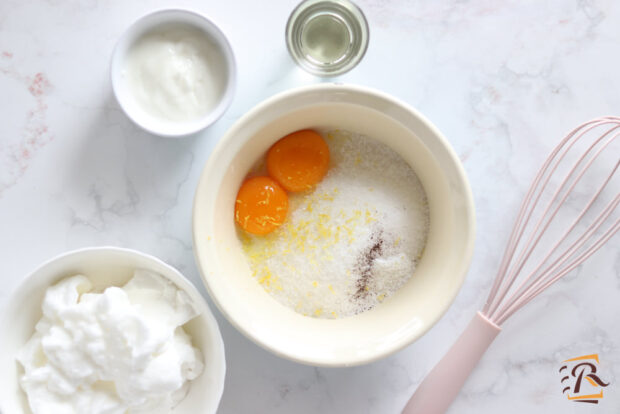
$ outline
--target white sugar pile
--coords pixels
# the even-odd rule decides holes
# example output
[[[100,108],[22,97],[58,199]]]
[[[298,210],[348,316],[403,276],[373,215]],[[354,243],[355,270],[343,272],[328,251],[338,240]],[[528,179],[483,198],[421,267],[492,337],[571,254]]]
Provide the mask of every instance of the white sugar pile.
[[[331,159],[329,172],[312,192],[289,194],[290,210],[286,222],[277,230],[266,236],[251,236],[239,231],[254,277],[277,300],[303,314],[324,318],[346,317],[370,309],[400,288],[412,275],[426,243],[429,224],[428,206],[424,189],[412,169],[399,155],[384,144],[358,134],[337,130],[323,134],[329,146]]]

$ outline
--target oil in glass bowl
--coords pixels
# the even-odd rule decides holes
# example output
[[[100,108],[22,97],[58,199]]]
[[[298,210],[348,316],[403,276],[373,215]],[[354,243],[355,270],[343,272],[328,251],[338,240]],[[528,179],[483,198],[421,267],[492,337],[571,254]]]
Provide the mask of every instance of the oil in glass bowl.
[[[296,7],[289,18],[286,30],[286,37],[288,50],[295,62],[306,71],[319,76],[334,76],[347,72],[357,65],[366,52],[369,36],[368,24],[362,11],[355,5],[347,0],[306,0]]]

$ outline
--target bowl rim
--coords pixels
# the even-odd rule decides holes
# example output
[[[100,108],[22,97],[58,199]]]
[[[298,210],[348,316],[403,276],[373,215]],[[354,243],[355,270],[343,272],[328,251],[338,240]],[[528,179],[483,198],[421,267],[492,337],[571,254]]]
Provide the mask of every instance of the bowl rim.
[[[179,8],[164,8],[143,15],[132,22],[122,33],[117,40],[112,52],[109,65],[109,75],[115,99],[125,115],[136,125],[148,133],[167,138],[182,138],[200,132],[219,120],[232,103],[236,91],[237,75],[237,68],[235,55],[229,40],[221,28],[212,20],[203,14],[194,10]],[[160,131],[147,123],[141,122],[129,111],[126,103],[119,91],[120,87],[117,82],[116,70],[117,66],[116,62],[120,57],[121,47],[124,43],[129,42],[128,38],[138,29],[139,25],[157,16],[171,14],[170,22],[174,21],[174,15],[185,15],[196,17],[202,22],[201,27],[206,27],[217,33],[218,37],[209,36],[220,48],[226,64],[228,76],[224,93],[215,107],[201,118],[194,128],[183,128],[184,123],[179,123],[178,132],[170,132]],[[142,34],[158,26],[150,22],[142,30]],[[128,47],[136,40],[135,39],[129,43]]]
[[[213,334],[212,340],[209,344],[217,362],[217,367],[220,372],[211,383],[217,400],[213,403],[214,413],[217,412],[223,394],[226,375],[226,359],[224,343],[218,323],[206,300],[191,281],[184,276],[179,270],[153,255],[129,248],[108,245],[77,248],[60,253],[42,262],[26,275],[9,294],[1,310],[0,319],[0,328],[5,328],[8,322],[5,311],[10,308],[15,295],[29,284],[42,271],[54,263],[67,257],[95,251],[102,252],[111,252],[136,256],[157,264],[171,274],[175,275],[176,281],[163,273],[161,276],[172,282],[180,289],[188,293],[193,300],[199,298],[197,305],[204,320]],[[0,412],[1,408],[2,401],[0,401]]]
[[[465,170],[457,154],[443,134],[423,115],[409,104],[393,96],[370,87],[339,82],[330,82],[302,86],[284,91],[271,96],[260,102],[241,117],[227,130],[216,145],[204,166],[195,190],[192,215],[192,232],[194,247],[194,256],[205,288],[218,309],[234,327],[246,337],[262,348],[280,357],[306,365],[326,367],[348,367],[366,364],[382,359],[408,346],[426,334],[450,308],[461,289],[470,266],[474,250],[476,231],[475,206],[472,190]],[[430,318],[427,325],[389,347],[385,347],[369,356],[350,356],[345,360],[305,358],[292,350],[285,350],[269,346],[233,318],[223,300],[216,295],[210,285],[210,279],[218,276],[206,270],[209,266],[206,260],[202,262],[196,248],[200,242],[197,238],[196,224],[199,213],[198,194],[208,179],[216,161],[228,147],[228,142],[247,121],[255,117],[271,105],[294,96],[318,91],[331,92],[352,92],[370,95],[397,106],[424,124],[442,146],[457,172],[458,181],[465,201],[468,233],[467,235],[460,269],[455,270],[454,282],[458,285],[448,297],[446,304],[434,317]]]

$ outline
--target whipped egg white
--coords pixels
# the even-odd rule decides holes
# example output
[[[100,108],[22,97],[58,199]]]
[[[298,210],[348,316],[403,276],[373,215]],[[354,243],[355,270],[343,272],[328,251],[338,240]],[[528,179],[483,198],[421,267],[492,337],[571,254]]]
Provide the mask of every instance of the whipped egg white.
[[[43,316],[36,326],[34,335],[18,352],[17,359],[24,369],[19,383],[26,393],[32,414],[111,414],[166,413],[185,397],[190,381],[200,375],[203,369],[202,355],[198,349],[192,346],[191,339],[181,326],[198,315],[188,295],[162,276],[139,268],[131,280],[122,287],[109,287],[101,293],[94,293],[92,284],[86,276],[78,275],[66,278],[47,289],[42,306]]]

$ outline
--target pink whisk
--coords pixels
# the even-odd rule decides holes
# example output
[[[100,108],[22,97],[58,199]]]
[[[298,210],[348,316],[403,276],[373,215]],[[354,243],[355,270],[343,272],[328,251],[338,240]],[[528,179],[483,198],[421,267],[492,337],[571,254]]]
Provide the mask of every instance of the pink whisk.
[[[607,242],[620,228],[620,218],[614,219],[612,215],[620,202],[620,192],[609,185],[620,164],[619,153],[610,145],[620,134],[620,117],[602,117],[582,124],[567,135],[552,152],[536,176],[523,202],[485,306],[478,312],[453,346],[421,383],[403,410],[403,414],[442,414],[447,410],[484,353],[501,330],[501,325],[512,315],[551,285],[580,265]],[[580,197],[574,189],[583,177],[601,159],[601,155],[611,155],[613,168],[602,184],[595,186],[584,180],[591,195],[573,220],[565,222],[559,213],[569,196]],[[561,227],[559,240],[540,243],[555,218],[555,224]],[[599,208],[601,196],[605,189],[615,195],[603,208]],[[556,189],[552,191],[557,177],[562,177]],[[579,147],[582,143],[587,148],[581,153]],[[571,155],[577,157],[577,161],[570,161]],[[565,176],[560,172],[568,170]]]

